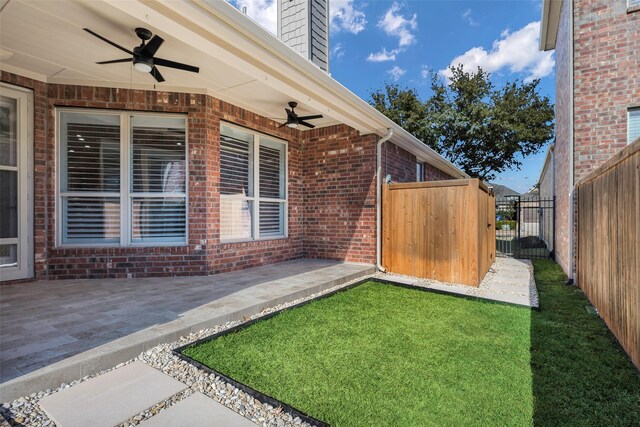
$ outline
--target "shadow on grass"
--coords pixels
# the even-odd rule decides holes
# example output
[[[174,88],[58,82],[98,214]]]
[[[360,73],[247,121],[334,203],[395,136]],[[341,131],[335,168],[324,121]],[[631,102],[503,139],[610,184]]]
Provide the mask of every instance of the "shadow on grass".
[[[539,291],[541,311],[532,311],[531,334],[531,365],[533,377],[534,412],[534,425],[544,426],[553,425],[616,425],[623,426],[640,425],[640,374],[601,319],[596,315],[589,313],[585,307],[591,305],[578,287],[563,285],[566,278],[559,265],[552,261],[538,260],[534,262],[536,283]]]

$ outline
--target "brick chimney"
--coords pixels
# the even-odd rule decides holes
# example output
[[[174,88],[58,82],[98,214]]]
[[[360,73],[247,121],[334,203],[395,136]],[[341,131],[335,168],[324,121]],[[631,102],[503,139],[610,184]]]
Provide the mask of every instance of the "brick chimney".
[[[276,0],[278,16],[278,38],[294,50],[327,73],[329,72],[329,0]]]

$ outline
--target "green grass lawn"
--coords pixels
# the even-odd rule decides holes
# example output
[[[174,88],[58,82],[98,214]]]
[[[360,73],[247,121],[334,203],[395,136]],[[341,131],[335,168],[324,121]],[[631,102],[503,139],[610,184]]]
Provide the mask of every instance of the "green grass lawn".
[[[536,261],[535,266],[542,307],[540,312],[502,304],[473,300],[370,282],[257,323],[243,330],[185,350],[185,354],[233,378],[334,426],[524,425],[631,425],[640,419],[640,377],[598,317],[588,314],[584,308],[587,303],[579,290],[562,285],[564,277],[554,262]]]

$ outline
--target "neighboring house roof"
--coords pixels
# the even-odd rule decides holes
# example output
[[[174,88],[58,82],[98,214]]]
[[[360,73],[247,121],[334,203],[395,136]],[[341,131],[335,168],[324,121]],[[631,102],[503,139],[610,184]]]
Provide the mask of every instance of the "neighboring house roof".
[[[140,73],[131,73],[121,64],[98,66],[93,62],[120,57],[116,49],[83,32],[85,26],[127,47],[136,41],[132,29],[138,26],[146,27],[165,38],[160,56],[200,66],[200,74],[186,73],[176,74],[172,70],[162,71],[167,81],[157,88],[166,91],[205,93],[268,118],[282,117],[288,101],[298,101],[298,114],[323,114],[324,118],[314,123],[321,127],[344,123],[364,134],[374,133],[382,137],[390,127],[395,132],[391,142],[415,155],[418,161],[426,162],[454,177],[468,177],[466,174],[289,47],[224,0],[190,0],[155,2],[136,0],[117,2],[102,0],[88,2],[8,2],[2,10],[3,18],[0,30],[0,50],[12,53],[0,62],[0,69],[50,83],[142,89],[152,89],[155,85]]]
[[[514,190],[506,186],[498,184],[493,183],[489,183],[489,186],[492,187],[496,198],[502,198],[512,196],[520,196],[521,194]]]
[[[536,184],[535,186],[528,190],[523,196],[528,197],[538,197],[539,195],[539,188]]]
[[[545,157],[544,163],[539,176],[537,184],[539,186],[548,168],[552,166],[553,164],[553,153],[555,148],[555,144],[551,144],[548,148]]]
[[[542,9],[542,16],[540,30],[540,44],[539,49],[542,51],[546,51],[555,49],[560,17],[560,15],[562,4],[562,0],[543,0]]]

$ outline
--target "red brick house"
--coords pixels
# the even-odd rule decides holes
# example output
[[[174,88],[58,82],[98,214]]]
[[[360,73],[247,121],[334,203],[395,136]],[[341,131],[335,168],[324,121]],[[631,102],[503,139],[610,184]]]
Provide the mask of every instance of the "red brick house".
[[[373,264],[376,260],[377,177],[390,175],[393,181],[460,178],[466,175],[337,82],[321,69],[224,2],[113,2],[96,0],[91,2],[3,2],[0,18],[0,79],[2,140],[0,144],[0,281],[7,283],[31,279],[130,277],[213,274],[299,258],[325,258]],[[157,53],[160,57],[199,67],[199,74],[159,66],[165,81],[157,83],[151,75],[137,71],[130,62],[101,65],[95,63],[127,55],[82,29],[86,27],[128,49],[141,43],[133,30],[142,26],[165,40]],[[324,116],[314,122],[315,128],[284,126],[285,108],[290,101],[298,102],[297,114]]]
[[[595,168],[640,136],[640,0],[544,0],[540,41],[542,50],[556,50],[556,139],[554,147],[547,157],[540,180],[542,192],[556,195],[556,258],[566,273],[572,276],[575,242],[573,213],[575,184]]]

